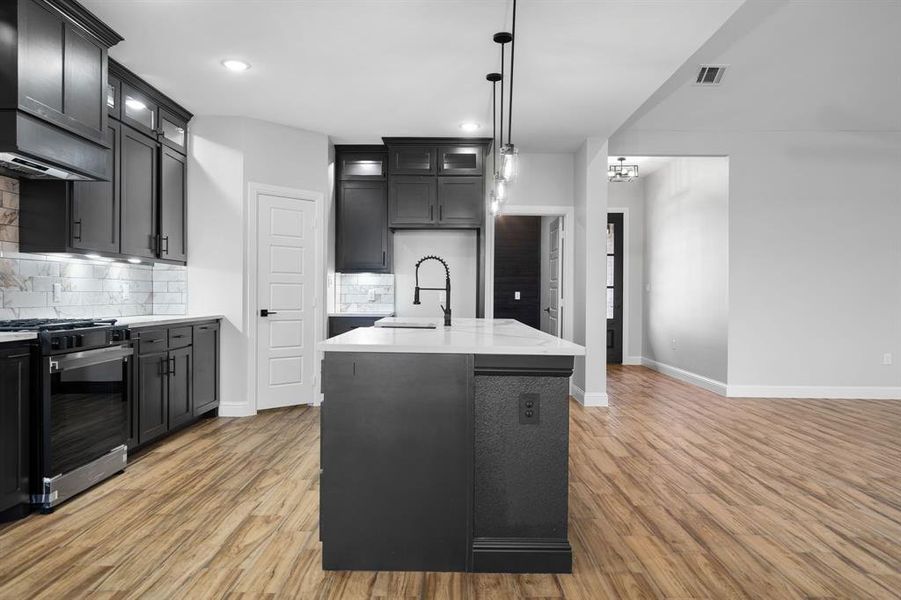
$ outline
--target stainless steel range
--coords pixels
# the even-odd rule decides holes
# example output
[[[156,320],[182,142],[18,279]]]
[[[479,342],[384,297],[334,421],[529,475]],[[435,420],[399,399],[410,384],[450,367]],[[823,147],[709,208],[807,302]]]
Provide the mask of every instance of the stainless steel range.
[[[132,347],[128,327],[115,325],[115,320],[80,320],[43,319],[33,320],[0,321],[0,331],[37,331],[38,339],[35,349],[39,372],[35,395],[37,443],[35,447],[37,488],[32,492],[32,502],[48,513],[58,504],[101,481],[125,469],[127,458],[126,442],[130,420],[131,366]]]

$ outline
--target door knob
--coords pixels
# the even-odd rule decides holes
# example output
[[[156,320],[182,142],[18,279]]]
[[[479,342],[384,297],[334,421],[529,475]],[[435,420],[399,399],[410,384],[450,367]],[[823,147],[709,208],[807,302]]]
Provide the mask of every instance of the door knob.
[[[544,312],[545,312],[549,314],[551,311],[549,307],[548,307],[544,309],[543,308]]]
[[[268,310],[269,309],[261,309],[260,312],[260,316],[263,317],[269,317],[267,316],[278,314],[277,312]]]

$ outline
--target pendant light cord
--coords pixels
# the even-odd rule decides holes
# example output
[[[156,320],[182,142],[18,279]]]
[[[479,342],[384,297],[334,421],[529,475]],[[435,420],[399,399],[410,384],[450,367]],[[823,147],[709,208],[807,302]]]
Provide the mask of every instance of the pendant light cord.
[[[513,0],[512,25],[512,35],[510,59],[511,66],[510,71],[509,99],[508,112],[508,120],[507,143],[511,144],[512,120],[513,90],[514,60],[516,37],[516,9],[517,1]],[[503,47],[502,49],[502,58],[503,56]]]
[[[496,174],[496,163],[497,141],[497,114],[496,99],[497,83],[495,80],[492,84],[492,139],[493,143],[492,156],[492,169],[494,174]]]
[[[501,43],[501,79],[500,83],[501,89],[500,116],[500,143],[503,144],[504,130],[504,96],[505,52],[505,44]]]

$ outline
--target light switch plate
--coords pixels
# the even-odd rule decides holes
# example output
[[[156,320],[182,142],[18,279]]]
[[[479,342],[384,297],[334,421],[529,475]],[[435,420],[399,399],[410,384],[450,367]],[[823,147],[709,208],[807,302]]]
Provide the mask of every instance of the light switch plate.
[[[516,300],[520,300],[521,298],[521,292],[519,291],[515,291],[514,294],[514,299]]]

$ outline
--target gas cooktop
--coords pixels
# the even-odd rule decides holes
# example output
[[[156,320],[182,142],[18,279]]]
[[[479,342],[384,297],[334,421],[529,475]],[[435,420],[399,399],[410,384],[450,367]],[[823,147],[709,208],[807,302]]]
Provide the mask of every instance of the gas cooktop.
[[[99,327],[110,327],[116,323],[116,319],[32,319],[0,320],[0,331],[63,331]]]

